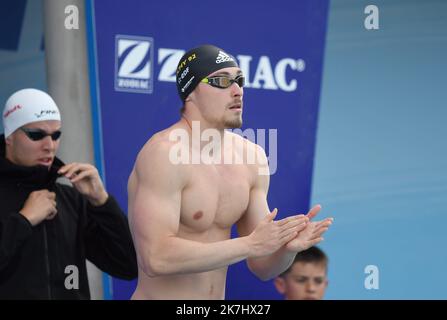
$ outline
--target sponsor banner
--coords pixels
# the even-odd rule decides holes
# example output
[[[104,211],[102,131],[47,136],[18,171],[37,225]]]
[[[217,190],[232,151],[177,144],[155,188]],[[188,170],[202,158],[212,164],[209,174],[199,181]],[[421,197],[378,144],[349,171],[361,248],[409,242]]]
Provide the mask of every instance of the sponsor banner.
[[[181,10],[174,10],[180,3],[170,1],[146,2],[132,0],[93,1],[94,9],[95,37],[96,57],[100,120],[97,125],[101,130],[107,189],[118,198],[123,208],[127,208],[127,182],[139,150],[154,133],[166,128],[179,120],[182,104],[177,92],[175,77],[177,65],[185,51],[202,44],[214,44],[235,57],[245,77],[243,126],[238,133],[259,144],[264,148],[268,157],[271,176],[268,200],[270,207],[279,209],[279,218],[298,213],[305,213],[309,207],[313,163],[328,6],[328,0],[284,1],[280,5],[245,1],[230,10],[216,11],[214,3],[202,2],[191,7],[182,2]],[[280,297],[271,282],[263,282],[254,277],[243,262],[229,267],[226,294],[227,299],[275,299]],[[128,299],[137,283],[114,280],[113,293],[115,299]],[[223,62],[231,57],[223,54],[216,58]]]

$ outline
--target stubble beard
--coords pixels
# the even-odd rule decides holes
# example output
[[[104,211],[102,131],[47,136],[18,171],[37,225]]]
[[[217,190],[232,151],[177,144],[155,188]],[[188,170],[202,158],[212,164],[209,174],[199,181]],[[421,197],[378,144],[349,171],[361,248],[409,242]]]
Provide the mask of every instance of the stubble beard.
[[[228,119],[225,120],[224,123],[225,128],[230,129],[232,129],[241,128],[243,123],[242,116],[242,115],[237,116],[239,117],[230,120]]]

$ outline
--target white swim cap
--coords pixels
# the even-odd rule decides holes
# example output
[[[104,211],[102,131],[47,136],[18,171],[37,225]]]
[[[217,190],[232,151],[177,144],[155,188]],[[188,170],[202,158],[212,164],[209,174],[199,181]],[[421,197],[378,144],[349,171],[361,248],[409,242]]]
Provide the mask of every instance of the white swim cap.
[[[5,138],[7,137],[20,127],[33,122],[49,120],[61,120],[59,109],[53,99],[46,93],[40,90],[29,88],[20,90],[11,95],[7,101],[3,113],[3,123]]]

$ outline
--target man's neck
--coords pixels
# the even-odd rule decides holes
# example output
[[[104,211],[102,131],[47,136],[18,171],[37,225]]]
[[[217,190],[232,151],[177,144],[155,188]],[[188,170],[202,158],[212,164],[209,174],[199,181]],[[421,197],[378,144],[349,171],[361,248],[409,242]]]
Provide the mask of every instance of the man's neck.
[[[206,146],[208,147],[212,146],[215,152],[220,152],[224,145],[225,138],[228,134],[224,128],[219,129],[209,124],[202,119],[196,118],[195,119],[187,115],[182,114],[182,118],[180,122],[184,124],[188,130],[188,134],[191,140],[191,146],[196,146],[197,148],[200,144],[200,151]]]

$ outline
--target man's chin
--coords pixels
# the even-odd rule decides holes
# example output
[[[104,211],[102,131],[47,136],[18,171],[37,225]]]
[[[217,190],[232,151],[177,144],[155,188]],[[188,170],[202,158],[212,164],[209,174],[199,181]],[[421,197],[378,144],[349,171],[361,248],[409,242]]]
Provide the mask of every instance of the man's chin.
[[[235,121],[229,121],[225,123],[225,128],[230,129],[234,129],[241,128],[242,126],[242,121],[243,120],[239,119]]]

